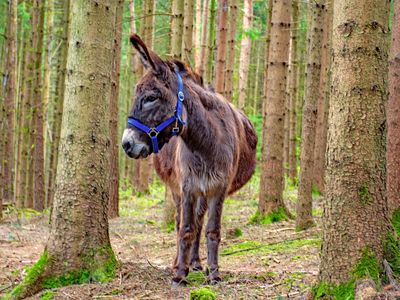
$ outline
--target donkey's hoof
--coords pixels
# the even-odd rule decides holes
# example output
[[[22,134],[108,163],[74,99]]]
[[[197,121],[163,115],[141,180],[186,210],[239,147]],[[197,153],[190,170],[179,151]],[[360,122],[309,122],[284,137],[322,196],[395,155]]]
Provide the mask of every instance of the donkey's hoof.
[[[215,285],[219,283],[219,282],[223,280],[221,278],[220,276],[210,277],[209,275],[208,282],[211,285]]]
[[[192,270],[195,271],[203,271],[203,268],[200,262],[196,261],[195,261],[191,263]]]
[[[172,280],[172,287],[186,286],[188,283],[188,281],[184,278],[174,277]]]

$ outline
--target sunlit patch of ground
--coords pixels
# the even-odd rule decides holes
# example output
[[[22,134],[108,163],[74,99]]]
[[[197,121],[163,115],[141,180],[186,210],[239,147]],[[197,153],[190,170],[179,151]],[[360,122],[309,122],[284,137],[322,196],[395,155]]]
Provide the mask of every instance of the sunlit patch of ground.
[[[314,210],[317,226],[305,232],[296,232],[294,221],[289,221],[267,225],[249,225],[249,220],[256,210],[257,204],[258,177],[254,177],[251,182],[238,193],[224,202],[223,227],[220,255],[220,269],[224,280],[220,284],[210,287],[217,295],[217,299],[304,299],[316,279],[319,261],[320,235],[319,223],[322,212],[319,198],[315,200]],[[107,284],[90,284],[53,289],[55,299],[188,299],[190,291],[207,284],[201,274],[196,274],[188,287],[172,288],[170,282],[172,274],[170,268],[175,252],[175,233],[167,230],[162,221],[164,201],[164,187],[156,180],[151,186],[150,195],[132,195],[131,190],[121,192],[121,217],[110,221],[110,231],[111,241],[115,252],[121,262],[121,267],[115,280]],[[25,268],[33,264],[40,256],[47,238],[48,214],[38,215],[31,211],[9,211],[4,223],[0,225],[0,296],[21,280],[25,272]],[[289,185],[285,192],[285,200],[291,211],[295,211],[296,189]],[[201,257],[205,265],[206,259],[205,244],[204,237],[202,241]],[[41,293],[30,299],[40,299]]]

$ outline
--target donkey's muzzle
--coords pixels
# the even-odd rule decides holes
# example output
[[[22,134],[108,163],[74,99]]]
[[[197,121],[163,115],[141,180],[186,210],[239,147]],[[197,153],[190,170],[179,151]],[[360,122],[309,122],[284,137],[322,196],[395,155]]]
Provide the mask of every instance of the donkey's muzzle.
[[[130,141],[123,141],[122,146],[126,154],[131,158],[137,159],[140,158],[146,158],[149,154],[148,148],[145,144],[135,143],[134,143]]]

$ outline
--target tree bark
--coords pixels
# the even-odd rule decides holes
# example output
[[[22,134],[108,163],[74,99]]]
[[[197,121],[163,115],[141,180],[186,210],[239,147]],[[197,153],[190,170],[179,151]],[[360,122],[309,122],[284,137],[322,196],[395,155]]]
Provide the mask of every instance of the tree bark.
[[[115,276],[116,260],[110,244],[108,230],[107,207],[109,188],[109,108],[111,92],[111,77],[113,58],[115,15],[118,0],[98,2],[77,0],[71,2],[71,15],[70,40],[68,52],[67,74],[64,107],[64,118],[62,126],[56,189],[50,234],[44,252],[37,265],[33,266],[34,277],[23,281],[11,294],[19,300],[31,295],[40,290],[49,278],[54,281],[62,275],[68,274],[68,278],[73,278],[80,283],[92,281],[106,281]]]
[[[208,28],[209,4],[209,0],[205,0],[203,18],[203,28],[201,40],[201,47],[200,58],[199,62],[196,66],[196,70],[199,74],[200,76],[204,76],[206,73],[207,61],[208,63],[209,48],[207,44],[208,40],[208,32],[209,32]]]
[[[225,71],[226,50],[227,46],[227,28],[228,6],[228,0],[218,0],[218,19],[217,42],[217,47],[215,75],[215,92],[222,94],[224,93]]]
[[[171,54],[172,58],[180,60],[182,55],[182,42],[183,30],[184,0],[173,0],[172,5],[172,13],[171,32]]]
[[[184,23],[183,30],[182,53],[182,61],[190,65],[193,60],[192,47],[193,49],[193,29],[194,7],[194,0],[185,0],[184,3]]]
[[[252,23],[253,11],[252,0],[245,0],[244,3],[243,29],[243,35],[241,43],[240,59],[239,68],[239,90],[238,103],[239,109],[244,110],[246,97],[246,91],[248,80],[249,65],[250,61],[251,43],[251,39],[247,32],[251,29]]]
[[[55,177],[57,172],[58,154],[63,110],[64,94],[65,88],[66,68],[68,49],[69,18],[69,12],[70,0],[66,0],[62,2],[62,29],[60,50],[58,53],[57,62],[58,60],[57,69],[57,77],[56,81],[54,105],[53,118],[53,129],[51,135],[51,139],[52,143],[51,148],[49,162],[49,174],[47,198],[47,206],[51,208],[54,199],[55,181]]]
[[[40,10],[39,17],[39,23],[37,29],[38,36],[35,47],[36,48],[34,69],[35,67],[35,74],[33,94],[33,101],[34,105],[33,114],[33,173],[34,193],[33,191],[34,207],[37,211],[41,211],[44,209],[45,199],[45,185],[44,162],[44,138],[43,133],[44,125],[43,116],[42,87],[43,89],[41,72],[44,29],[44,24],[45,6],[43,2],[39,0],[35,0],[33,8],[39,10]]]
[[[344,284],[354,279],[354,269],[367,250],[376,258],[378,265],[382,265],[384,246],[389,228],[387,211],[386,190],[385,150],[386,132],[385,128],[386,118],[385,111],[388,94],[388,63],[389,1],[373,0],[335,0],[333,20],[333,34],[332,47],[333,51],[332,74],[332,90],[329,117],[327,152],[326,189],[324,208],[323,237],[319,280],[327,284]]]
[[[204,61],[204,63],[207,63],[207,72],[206,76],[208,84],[213,82],[213,78],[215,62],[214,57],[215,59],[215,51],[216,33],[215,27],[216,19],[216,11],[217,13],[216,5],[216,1],[218,0],[209,0],[211,1],[210,10],[209,31],[208,36],[208,52],[207,61]]]
[[[194,62],[195,70],[198,70],[199,66],[201,63],[201,48],[202,32],[206,31],[207,33],[207,27],[203,27],[203,31],[202,28],[202,0],[196,0],[196,5],[195,12],[196,18],[195,22],[194,35]],[[205,1],[208,2],[208,0]],[[204,19],[203,22],[204,24]]]
[[[317,111],[317,103],[319,95],[320,78],[321,70],[321,49],[323,33],[325,25],[324,23],[326,10],[325,4],[325,0],[314,1],[309,2],[309,31],[306,76],[305,101],[303,115],[302,132],[302,136],[299,183],[298,193],[296,227],[301,230],[306,229],[314,225],[312,214],[312,197],[313,173],[313,165]]]
[[[275,1],[272,7],[271,26],[271,38],[269,48],[268,70],[267,74],[266,105],[265,109],[266,115],[264,119],[265,125],[265,130],[263,142],[264,159],[262,165],[260,188],[259,211],[262,216],[282,210],[288,212],[283,201],[283,142],[284,134],[283,129],[284,115],[285,91],[289,49],[290,33],[289,29],[291,13],[291,0]]]
[[[387,194],[389,206],[390,218],[394,211],[400,208],[400,144],[400,0],[395,0],[392,32],[392,41],[389,72],[390,84],[390,94],[388,108],[388,117],[387,158]]]
[[[6,66],[2,84],[3,84],[4,100],[3,105],[4,113],[2,113],[3,121],[1,121],[2,139],[3,147],[1,148],[2,152],[0,155],[1,159],[0,164],[1,181],[0,196],[0,218],[1,220],[2,200],[9,202],[13,201],[13,177],[14,155],[14,122],[16,90],[17,86],[16,80],[17,76],[17,62],[16,54],[17,50],[17,0],[8,0],[7,42],[6,49]]]
[[[235,54],[236,32],[236,23],[238,7],[237,4],[237,0],[230,0],[229,31],[229,39],[227,43],[228,47],[228,52],[226,64],[225,93],[224,92],[225,97],[228,101],[232,102],[233,88],[233,75],[235,59]]]
[[[113,65],[111,77],[112,79],[110,103],[110,155],[110,185],[108,209],[108,218],[119,217],[119,158],[118,156],[119,152],[118,129],[119,88],[121,52],[122,30],[122,20],[124,4],[124,0],[118,0],[115,17],[115,37],[114,42]]]
[[[289,173],[288,171],[289,179],[293,182],[295,182],[297,177],[297,168],[296,145],[296,98],[298,91],[297,91],[298,61],[297,52],[298,54],[298,31],[300,26],[298,25],[299,3],[296,1],[292,1],[292,5],[291,32],[290,62],[289,66],[288,83],[289,111],[289,152],[288,157]]]
[[[330,86],[330,78],[331,50],[331,33],[333,12],[333,2],[327,2],[324,25],[326,29],[324,31],[321,52],[321,71],[319,91],[319,96],[317,106],[317,118],[315,139],[314,162],[314,172],[313,170],[314,183],[319,192],[324,193],[325,160],[327,129],[327,122],[329,106]]]

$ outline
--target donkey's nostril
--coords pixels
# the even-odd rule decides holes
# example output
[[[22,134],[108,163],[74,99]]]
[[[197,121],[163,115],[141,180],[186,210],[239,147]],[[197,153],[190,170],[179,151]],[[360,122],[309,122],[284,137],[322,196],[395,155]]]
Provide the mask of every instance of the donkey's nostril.
[[[128,141],[123,141],[122,146],[125,152],[128,153],[131,148],[131,143]]]

